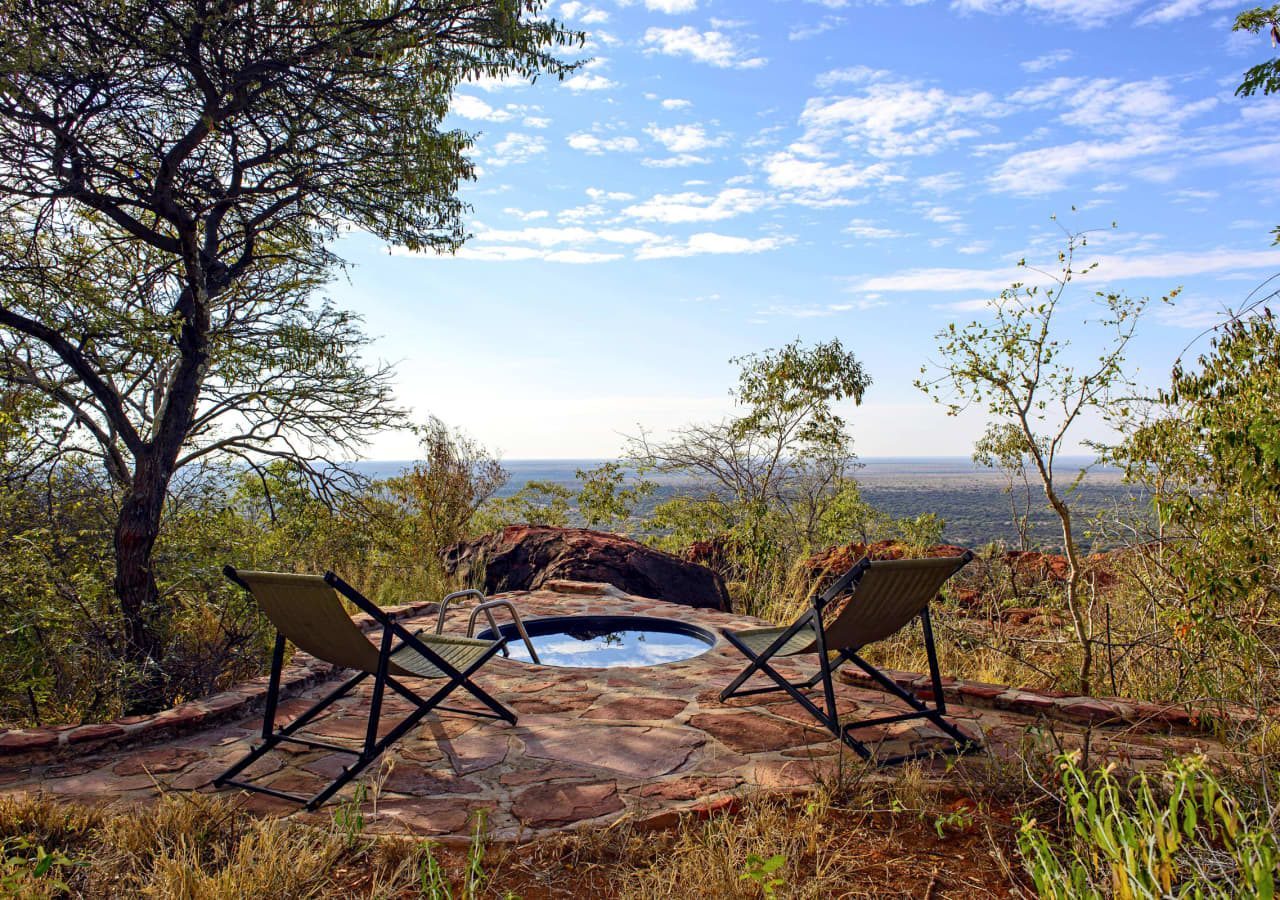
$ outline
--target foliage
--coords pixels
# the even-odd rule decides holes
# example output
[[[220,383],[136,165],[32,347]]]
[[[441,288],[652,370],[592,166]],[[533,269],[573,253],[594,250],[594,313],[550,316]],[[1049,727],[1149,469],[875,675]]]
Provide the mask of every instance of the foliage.
[[[748,855],[744,869],[740,876],[740,880],[750,880],[756,884],[765,898],[772,898],[776,896],[778,888],[786,884],[785,879],[775,874],[780,869],[786,865],[786,857],[782,854],[774,854],[766,859],[754,853]]]
[[[1005,492],[1009,499],[1012,523],[1019,537],[1019,550],[1027,551],[1031,546],[1033,494],[1031,483],[1032,464],[1024,431],[1016,424],[1008,421],[990,424],[984,434],[975,444],[972,460],[988,468],[999,469],[1006,480]]]
[[[1270,311],[1251,318],[1226,323],[1193,370],[1176,367],[1170,384],[1144,419],[1130,423],[1124,441],[1110,453],[1130,479],[1146,487],[1156,508],[1161,538],[1151,553],[1166,628],[1175,629],[1187,650],[1205,643],[1223,663],[1203,672],[1214,677],[1204,686],[1215,693],[1232,692],[1251,683],[1265,696],[1280,678],[1280,666],[1275,655],[1275,612],[1280,596],[1280,424],[1274,400],[1280,390],[1280,327]],[[1230,674],[1238,680],[1234,690],[1226,681]]]
[[[983,404],[997,426],[1017,429],[1017,449],[1028,455],[1048,501],[1059,520],[1070,569],[1065,599],[1082,652],[1078,689],[1087,695],[1091,687],[1093,628],[1080,594],[1081,554],[1069,503],[1070,493],[1080,479],[1064,484],[1056,465],[1078,420],[1090,413],[1108,414],[1115,390],[1124,384],[1123,356],[1147,301],[1099,291],[1093,301],[1099,313],[1089,345],[1102,348],[1097,358],[1074,361],[1067,355],[1071,344],[1060,337],[1057,319],[1072,281],[1095,270],[1097,263],[1075,269],[1075,252],[1087,246],[1087,235],[1067,233],[1065,249],[1058,254],[1059,271],[1040,274],[1049,285],[1015,283],[991,303],[989,322],[975,321],[959,328],[953,323],[936,337],[943,360],[935,377],[928,379],[928,366],[916,384],[955,415],[975,402]]]
[[[480,532],[491,531],[506,525],[520,523],[563,527],[568,525],[574,493],[569,488],[551,481],[532,480],[527,482],[516,493],[503,497],[494,497],[480,509],[474,522],[474,530]]]
[[[615,462],[606,462],[592,469],[576,471],[576,478],[581,484],[575,500],[578,514],[588,527],[611,530],[625,525],[631,518],[638,504],[654,492],[656,484],[642,478],[628,487],[622,487],[627,476],[623,466]]]
[[[1066,835],[1060,844],[1033,818],[1023,816],[1017,843],[1039,896],[1071,900],[1076,898],[1275,897],[1280,854],[1275,831],[1243,808],[1241,803],[1214,775],[1201,755],[1170,762],[1158,780],[1140,774],[1123,786],[1115,777],[1113,764],[1090,775],[1081,769],[1078,753],[1061,756],[1061,801],[1065,809]]]
[[[1258,7],[1239,13],[1233,25],[1232,31],[1245,31],[1255,34],[1264,31],[1268,32],[1273,48],[1280,42],[1280,5],[1273,5],[1268,8]],[[1280,91],[1280,59],[1274,59],[1252,67],[1245,73],[1243,81],[1236,89],[1237,96],[1252,96],[1260,90],[1264,96]]]
[[[1261,90],[1264,96],[1280,92],[1280,58],[1274,58],[1254,66],[1247,70],[1240,85],[1236,89],[1236,96],[1250,97]],[[1273,49],[1280,41],[1280,4],[1267,7],[1258,7],[1239,13],[1233,25],[1233,31],[1245,31],[1255,34],[1264,31],[1268,32]],[[1274,243],[1280,244],[1280,227],[1273,229]]]
[[[851,442],[836,404],[849,400],[859,404],[871,381],[858,359],[837,340],[806,347],[797,340],[778,349],[733,359],[739,368],[738,384],[732,394],[741,414],[721,422],[687,426],[665,442],[655,442],[643,433],[630,441],[629,456],[641,469],[696,479],[694,492],[658,507],[652,523],[702,540],[724,535],[735,551],[748,596],[761,595],[777,584],[780,571],[823,531],[823,515],[846,483],[853,464]]]
[[[56,449],[93,444],[120,496],[113,540],[123,651],[138,675],[127,700],[130,712],[152,710],[163,702],[163,638],[172,623],[151,564],[171,479],[179,468],[210,453],[289,459],[326,485],[325,450],[350,446],[397,421],[384,367],[365,368],[358,352],[365,339],[353,316],[311,301],[337,261],[326,244],[351,225],[413,250],[454,251],[465,239],[458,185],[473,175],[466,134],[439,129],[454,86],[469,78],[570,71],[548,49],[582,41],[538,14],[538,3],[288,3],[59,0],[9,5],[0,23],[0,264],[0,378],[43,393],[62,408],[67,426],[56,431]]]

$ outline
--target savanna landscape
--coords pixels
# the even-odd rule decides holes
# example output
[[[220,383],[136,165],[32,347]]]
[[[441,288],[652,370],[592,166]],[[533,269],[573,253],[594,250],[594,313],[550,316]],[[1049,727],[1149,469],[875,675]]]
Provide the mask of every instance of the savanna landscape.
[[[380,0],[13,0],[0,7],[0,897],[1275,897],[1280,860],[1280,325],[1272,309],[1280,230],[1239,210],[1271,216],[1280,9],[1215,3],[795,4],[787,37],[744,19],[767,13],[682,0],[625,4]],[[1017,21],[1062,45],[1010,65],[1029,77],[1080,61],[1130,26],[1135,47],[1176,39],[1227,42],[1227,57],[1141,81],[1062,75],[998,94],[892,78],[834,40],[856,19],[873,44],[888,15],[935,15],[1002,47]],[[1007,222],[980,238],[935,199],[955,195],[961,174],[909,168],[943,151],[967,154],[1010,216],[1097,168],[1091,199],[1015,238]],[[678,116],[696,104],[671,93],[668,59],[714,68],[705,122],[643,126],[650,147],[583,103],[634,101],[620,72],[629,45],[645,103]],[[563,145],[585,159],[647,152],[639,175],[556,215],[529,208],[575,177],[539,135],[559,116],[573,123]],[[1128,238],[1105,205],[1132,185],[1173,197],[1163,215],[1219,256],[1177,262],[1154,232]],[[764,121],[772,85],[802,81],[785,46],[825,46],[812,97],[785,147],[779,125],[732,135],[736,114]],[[911,184],[932,199],[901,201],[939,229],[927,252],[991,257],[995,269],[919,268],[918,233],[874,223]],[[809,251],[867,269],[821,275],[831,299],[785,307],[770,279],[798,279]],[[547,636],[617,654],[643,620],[636,658],[617,664],[540,663]],[[1000,144],[1016,114],[1049,122],[1051,105],[1082,163],[1031,145],[1049,126]],[[680,232],[761,210],[773,217],[756,236]],[[745,169],[711,197],[699,170],[741,150]],[[735,327],[717,280],[762,293]],[[628,265],[606,292],[561,270]],[[1201,77],[1217,85],[1200,103],[1175,103],[1174,89]],[[948,303],[884,301],[898,290],[950,291]],[[1175,155],[1152,130],[1157,120],[1188,129]],[[893,276],[873,267],[897,251],[914,264]],[[942,572],[901,589],[891,573]],[[1210,166],[1261,166],[1215,182]],[[466,122],[512,129],[496,144]],[[673,653],[660,636],[690,638],[694,650]],[[1268,249],[1227,246],[1227,229]]]

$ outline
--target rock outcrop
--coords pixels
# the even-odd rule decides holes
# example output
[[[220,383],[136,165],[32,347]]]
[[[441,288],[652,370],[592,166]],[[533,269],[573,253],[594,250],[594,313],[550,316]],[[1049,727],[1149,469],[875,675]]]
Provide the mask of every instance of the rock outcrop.
[[[609,583],[629,594],[692,607],[731,611],[731,602],[722,578],[711,570],[618,535],[578,528],[524,525],[513,525],[474,540],[458,542],[440,553],[447,572],[478,581],[481,572],[486,593],[537,589],[550,580],[564,580]]]

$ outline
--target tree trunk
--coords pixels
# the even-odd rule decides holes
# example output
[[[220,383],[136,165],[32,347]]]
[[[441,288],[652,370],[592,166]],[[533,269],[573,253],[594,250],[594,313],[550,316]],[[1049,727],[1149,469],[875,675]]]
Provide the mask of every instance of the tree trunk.
[[[1079,692],[1085,696],[1091,693],[1092,641],[1089,626],[1079,600],[1079,585],[1082,569],[1074,539],[1070,510],[1046,484],[1046,493],[1051,505],[1061,520],[1065,553],[1068,561],[1068,576],[1066,601],[1076,635],[1081,647],[1082,655],[1079,674]]]
[[[124,497],[114,533],[116,568],[114,587],[120,606],[124,628],[126,660],[134,670],[137,679],[125,692],[125,713],[130,715],[156,711],[164,702],[162,661],[163,645],[162,624],[159,620],[159,591],[152,564],[152,553],[159,531],[167,479],[159,476],[153,461],[143,460],[137,465],[133,482]]]
[[[159,589],[152,563],[152,553],[159,534],[164,504],[181,449],[191,429],[208,363],[209,307],[207,291],[188,286],[176,307],[183,320],[176,343],[180,359],[167,388],[152,440],[146,444],[145,452],[136,454],[133,478],[123,500],[115,532],[116,570],[115,588],[124,622],[127,659],[133,666],[137,680],[127,687],[123,696],[126,714],[153,712],[165,703],[163,660],[165,613],[160,607]]]

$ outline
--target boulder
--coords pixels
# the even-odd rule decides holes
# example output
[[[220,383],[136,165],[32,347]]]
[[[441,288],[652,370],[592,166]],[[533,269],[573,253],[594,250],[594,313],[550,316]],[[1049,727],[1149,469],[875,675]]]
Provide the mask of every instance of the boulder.
[[[440,555],[447,571],[474,583],[482,571],[486,593],[537,589],[552,579],[607,583],[633,595],[694,607],[731,611],[731,602],[722,578],[709,569],[619,535],[585,529],[527,525],[513,525],[473,540],[460,542],[444,549]]]

